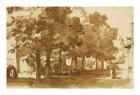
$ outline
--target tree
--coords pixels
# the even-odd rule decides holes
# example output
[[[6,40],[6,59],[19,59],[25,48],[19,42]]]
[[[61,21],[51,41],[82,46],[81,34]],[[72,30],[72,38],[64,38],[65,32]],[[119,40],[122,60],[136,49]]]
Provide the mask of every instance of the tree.
[[[84,24],[84,29],[85,33],[83,38],[84,40],[83,44],[85,45],[85,49],[86,51],[85,56],[88,55],[93,55],[91,56],[95,57],[96,61],[96,69],[98,69],[97,58],[97,54],[99,50],[98,46],[99,48],[99,38],[100,36],[97,32],[93,31],[93,26],[90,24],[86,24],[85,26]]]
[[[42,49],[41,44],[39,42],[40,38],[39,37],[35,37],[36,33],[37,35],[36,23],[37,19],[36,18],[38,17],[33,17],[32,10],[33,12],[34,8],[27,8],[27,11],[26,8],[18,8],[23,10],[14,11],[10,14],[7,15],[12,18],[9,20],[7,26],[8,24],[8,36],[7,34],[8,39],[13,38],[15,39],[16,43],[12,50],[16,51],[17,65],[18,66],[17,69],[19,70],[20,66],[19,68],[19,60],[18,58],[34,53],[35,50],[36,54],[36,64],[40,64],[40,60],[39,56],[40,57],[38,53],[37,54],[38,50],[38,49]],[[39,81],[40,79],[40,73],[38,69],[40,69],[40,67],[41,66],[37,65],[37,76],[36,76]],[[23,13],[25,14],[26,12],[26,15],[18,14],[20,15],[14,15],[19,13]],[[9,7],[11,8],[7,8],[10,9],[14,9],[14,7]]]
[[[104,68],[104,62],[106,58],[106,57],[110,57],[111,56],[115,53],[116,53],[117,49],[114,45],[113,40],[116,40],[117,34],[117,29],[115,28],[113,28],[106,23],[107,18],[106,15],[102,15],[98,12],[94,12],[94,13],[89,15],[89,21],[91,25],[92,23],[93,28],[92,28],[95,33],[97,33],[98,37],[99,38],[95,40],[98,40],[98,44],[96,45],[97,49],[96,50],[98,54],[97,54],[98,56],[98,58],[101,62],[101,66],[103,70]]]
[[[73,64],[75,65],[75,68],[77,68],[77,63],[78,65],[77,60],[78,55],[77,50],[82,44],[82,40],[80,40],[80,36],[82,36],[84,32],[83,30],[83,26],[80,22],[80,18],[78,17],[71,17],[67,19],[66,23],[68,23],[66,25],[67,29],[66,27],[67,34],[66,38],[67,36],[67,41],[70,48],[70,55],[72,55]]]
[[[63,47],[65,42],[64,42],[65,37],[64,37],[66,33],[65,29],[65,25],[66,25],[65,21],[67,18],[68,14],[72,13],[71,12],[70,8],[66,7],[48,7],[43,9],[45,10],[42,13],[43,16],[41,17],[41,20],[45,21],[44,22],[44,24],[42,24],[42,27],[46,28],[41,34],[41,40],[42,38],[41,42],[44,47],[45,47],[46,53],[46,59],[47,57],[46,64],[46,70],[49,69],[50,64],[50,60],[51,54],[53,50],[53,49],[60,48],[59,59],[59,64],[61,63],[61,59],[62,47]],[[48,70],[47,72],[49,72]]]

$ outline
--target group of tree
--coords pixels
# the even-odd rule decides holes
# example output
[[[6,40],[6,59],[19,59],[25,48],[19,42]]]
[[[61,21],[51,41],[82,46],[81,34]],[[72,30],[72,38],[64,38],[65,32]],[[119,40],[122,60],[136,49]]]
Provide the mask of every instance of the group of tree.
[[[85,17],[85,21],[87,22],[81,22],[81,18],[77,16],[71,16],[72,13],[74,9],[69,7],[8,7],[7,10],[7,15],[8,19],[7,24],[7,38],[8,40],[13,39],[15,39],[15,44],[12,49],[9,50],[10,53],[15,53],[16,57],[17,71],[20,72],[20,58],[26,56],[28,56],[27,60],[27,64],[29,62],[28,58],[32,56],[34,60],[33,64],[35,63],[37,69],[36,70],[36,77],[39,81],[41,78],[41,56],[46,56],[46,62],[45,66],[44,73],[45,78],[48,78],[50,75],[50,71],[51,59],[53,50],[58,49],[58,70],[59,68],[60,70],[63,59],[62,55],[63,56],[62,52],[67,52],[67,55],[71,56],[74,64],[78,67],[78,63],[77,59],[78,57],[82,58],[82,63],[84,67],[84,64],[85,56],[91,56],[95,58],[96,60],[96,69],[99,69],[98,61],[102,62],[101,63],[101,68],[104,69],[104,61],[116,59],[114,55],[117,51],[117,49],[114,45],[113,41],[116,40],[117,36],[117,29],[110,26],[107,22],[108,18],[104,15],[100,14],[99,12],[95,12]]]

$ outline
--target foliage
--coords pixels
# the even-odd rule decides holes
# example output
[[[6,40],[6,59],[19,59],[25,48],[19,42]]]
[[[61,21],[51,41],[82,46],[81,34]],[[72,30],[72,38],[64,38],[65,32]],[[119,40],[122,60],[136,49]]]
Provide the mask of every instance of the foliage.
[[[86,19],[84,23],[81,23],[81,18],[77,16],[68,16],[73,12],[72,8],[66,7],[25,7],[27,8],[19,7],[8,7],[7,10],[8,17],[7,26],[7,39],[9,40],[13,38],[14,38],[16,43],[15,44],[12,49],[9,50],[10,53],[17,52],[19,57],[28,56],[32,54],[36,54],[36,63],[38,63],[39,65],[40,56],[46,56],[46,63],[48,67],[49,67],[51,63],[50,61],[53,50],[58,49],[59,53],[58,52],[59,58],[59,63],[61,63],[62,55],[62,51],[68,52],[68,55],[72,56],[75,63],[76,65],[77,63],[77,57],[79,57],[83,58],[88,55],[92,55],[95,57],[99,56],[98,57],[99,60],[103,61],[112,57],[113,57],[117,50],[117,49],[114,45],[113,41],[116,40],[117,36],[117,29],[110,26],[106,22],[108,19],[106,15],[103,15],[98,12],[94,12],[93,14],[89,14],[89,16],[85,13],[83,9],[82,10],[82,11],[88,20],[87,21]]]

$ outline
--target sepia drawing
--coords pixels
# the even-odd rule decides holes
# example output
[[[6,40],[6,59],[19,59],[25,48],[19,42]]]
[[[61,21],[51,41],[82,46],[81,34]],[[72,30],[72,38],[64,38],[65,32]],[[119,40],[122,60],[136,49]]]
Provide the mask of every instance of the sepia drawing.
[[[133,88],[133,44],[134,46],[133,37],[133,7],[7,7],[7,70],[7,87],[10,88]]]

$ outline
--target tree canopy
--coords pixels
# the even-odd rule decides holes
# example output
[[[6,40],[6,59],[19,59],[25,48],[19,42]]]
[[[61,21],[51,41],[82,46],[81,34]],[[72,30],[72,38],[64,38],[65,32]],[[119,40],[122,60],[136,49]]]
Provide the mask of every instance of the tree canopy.
[[[73,11],[73,9],[68,7],[15,7],[8,7],[7,10],[7,15],[8,19],[7,24],[7,39],[9,40],[14,37],[16,43],[13,47],[13,48],[8,51],[12,53],[16,51],[19,57],[28,56],[36,52],[40,51],[35,57],[46,56],[46,64],[50,65],[50,59],[52,54],[52,50],[59,49],[59,61],[61,64],[62,52],[62,51],[66,51],[70,53],[67,53],[72,56],[75,63],[76,65],[77,61],[77,57],[81,57],[83,58],[88,55],[93,55],[97,57],[98,55],[98,59],[104,61],[107,59],[105,58],[111,58],[117,52],[117,48],[114,45],[113,41],[116,40],[117,36],[117,28],[115,28],[107,24],[107,20],[108,20],[107,16],[98,12],[95,12],[91,14],[86,14],[86,18],[88,18],[89,19],[84,22],[86,23],[81,23],[81,18],[77,16],[69,16]],[[39,61],[35,61],[38,62],[39,64]]]

